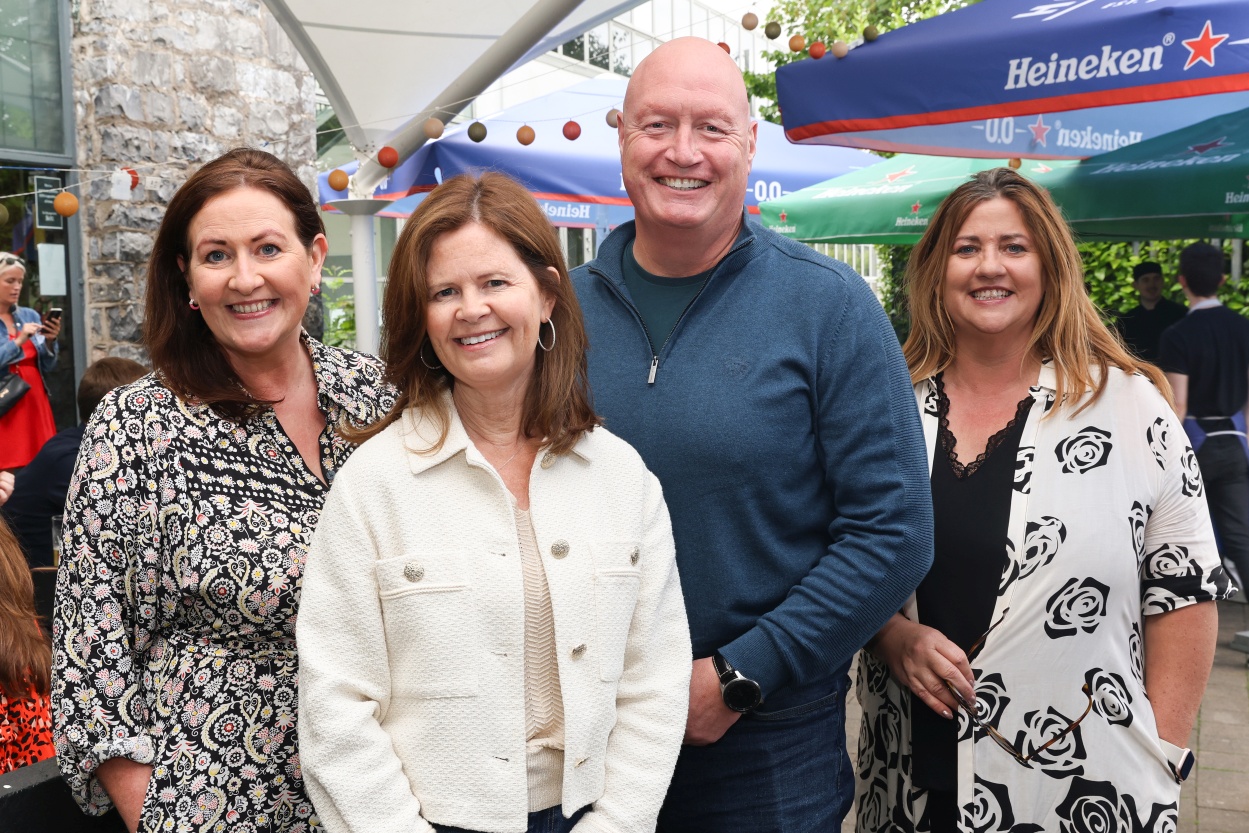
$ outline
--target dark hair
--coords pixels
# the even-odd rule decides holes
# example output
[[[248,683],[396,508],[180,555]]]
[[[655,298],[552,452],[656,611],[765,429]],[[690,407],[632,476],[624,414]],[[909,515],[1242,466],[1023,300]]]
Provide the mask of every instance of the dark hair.
[[[914,382],[930,377],[948,367],[954,358],[955,342],[953,324],[944,305],[943,283],[955,240],[971,212],[984,202],[1000,198],[1010,200],[1019,209],[1037,253],[1042,273],[1043,294],[1030,339],[1030,352],[1038,358],[1052,360],[1056,372],[1057,398],[1062,404],[1065,393],[1093,390],[1093,396],[1084,401],[1076,413],[1097,401],[1104,389],[1110,364],[1129,374],[1139,372],[1148,377],[1170,402],[1170,387],[1162,373],[1153,366],[1135,359],[1103,322],[1084,285],[1082,262],[1069,228],[1047,191],[1010,168],[1002,167],[981,171],[956,189],[939,206],[921,240],[913,249],[905,274],[913,326],[903,349]]]
[[[1142,261],[1134,266],[1132,274],[1134,282],[1145,276],[1157,274],[1162,275],[1162,268],[1160,264],[1154,261]]]
[[[1179,274],[1183,277],[1190,292],[1198,297],[1214,297],[1224,278],[1224,255],[1220,249],[1208,243],[1197,242],[1185,247],[1180,253]]]
[[[362,432],[346,432],[351,439],[363,439],[381,432],[409,407],[422,408],[440,423],[442,433],[435,448],[445,441],[451,418],[442,394],[453,387],[456,380],[440,365],[430,369],[437,361],[427,336],[426,322],[429,299],[427,268],[435,242],[443,235],[477,222],[509,243],[534,276],[542,293],[555,301],[550,318],[558,335],[550,352],[537,349],[535,369],[525,400],[520,426],[526,436],[544,438],[553,453],[568,451],[584,433],[601,423],[590,405],[586,357],[587,339],[577,298],[571,284],[555,230],[531,194],[508,176],[488,171],[479,177],[467,174],[453,177],[434,189],[415,211],[398,238],[390,266],[383,305],[385,328],[379,352],[386,365],[386,378],[400,392],[394,406],[386,416]],[[555,268],[558,280],[547,269]]]
[[[148,368],[138,362],[118,357],[105,357],[90,364],[84,372],[77,391],[77,403],[80,422],[87,422],[103,397],[116,387],[127,384],[140,378],[149,372]]]
[[[30,695],[29,687],[33,685],[37,694],[48,695],[50,688],[51,651],[36,618],[33,581],[28,563],[19,542],[0,516],[0,689],[8,699],[27,699]]]
[[[161,381],[180,396],[210,405],[220,416],[241,422],[272,402],[256,398],[247,392],[200,313],[189,306],[189,288],[184,270],[179,267],[178,259],[190,260],[189,229],[194,218],[208,201],[236,188],[255,188],[276,196],[291,211],[298,238],[309,251],[317,235],[325,233],[318,207],[309,191],[286,164],[268,152],[239,147],[204,165],[183,184],[171,199],[155,239],[148,265],[144,330],[144,341]]]

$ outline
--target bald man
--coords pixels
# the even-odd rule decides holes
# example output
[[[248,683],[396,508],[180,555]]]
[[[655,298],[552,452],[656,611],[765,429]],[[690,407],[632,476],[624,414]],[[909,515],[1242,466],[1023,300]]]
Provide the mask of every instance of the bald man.
[[[591,336],[590,377],[597,407],[610,429],[633,444],[660,479],[669,505],[694,646],[690,707],[685,742],[657,829],[677,833],[807,833],[837,830],[852,801],[853,781],[845,748],[844,707],[850,658],[913,591],[931,564],[932,522],[924,444],[908,373],[893,331],[873,294],[854,270],[748,221],[743,206],[757,138],[740,69],[717,45],[689,37],[665,43],[639,64],[628,87],[618,131],[624,181],[637,216],[605,239],[597,258],[572,274]]]

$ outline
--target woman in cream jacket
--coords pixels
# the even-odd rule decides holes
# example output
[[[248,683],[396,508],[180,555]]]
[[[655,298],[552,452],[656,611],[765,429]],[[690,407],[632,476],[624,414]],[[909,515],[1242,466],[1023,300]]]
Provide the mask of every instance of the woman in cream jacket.
[[[690,647],[668,516],[659,485],[630,446],[596,425],[585,384],[585,333],[553,230],[532,197],[505,176],[450,179],[425,199],[399,239],[386,294],[383,354],[401,398],[335,480],[308,558],[297,634],[300,656],[300,739],[303,773],[322,824],[332,833],[604,831],[652,831],[681,743],[687,706]]]

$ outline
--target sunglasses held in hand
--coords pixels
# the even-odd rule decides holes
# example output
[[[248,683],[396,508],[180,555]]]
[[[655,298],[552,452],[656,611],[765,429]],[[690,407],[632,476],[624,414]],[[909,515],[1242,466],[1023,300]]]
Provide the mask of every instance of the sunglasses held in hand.
[[[1026,765],[1039,754],[1076,729],[1090,711],[1092,706],[1091,688],[1086,684],[1081,689],[1088,699],[1084,712],[1075,720],[1069,723],[1067,727],[1028,754],[1024,754],[994,727],[980,719],[974,703],[969,703],[950,682],[946,680],[946,685],[961,709],[965,711],[973,725],[980,728],[1000,747],[1022,765]]]

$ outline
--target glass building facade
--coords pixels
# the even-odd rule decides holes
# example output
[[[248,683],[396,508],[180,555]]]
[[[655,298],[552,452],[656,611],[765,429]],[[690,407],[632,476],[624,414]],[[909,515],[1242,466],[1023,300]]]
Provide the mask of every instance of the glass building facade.
[[[50,197],[67,186],[82,199],[74,166],[73,115],[69,82],[70,1],[66,0],[0,0],[0,207],[0,250],[15,253],[27,262],[26,277],[18,304],[44,312],[53,307],[63,308],[59,366],[45,377],[58,428],[76,423],[75,388],[84,360],[79,217],[63,218],[48,210]]]

